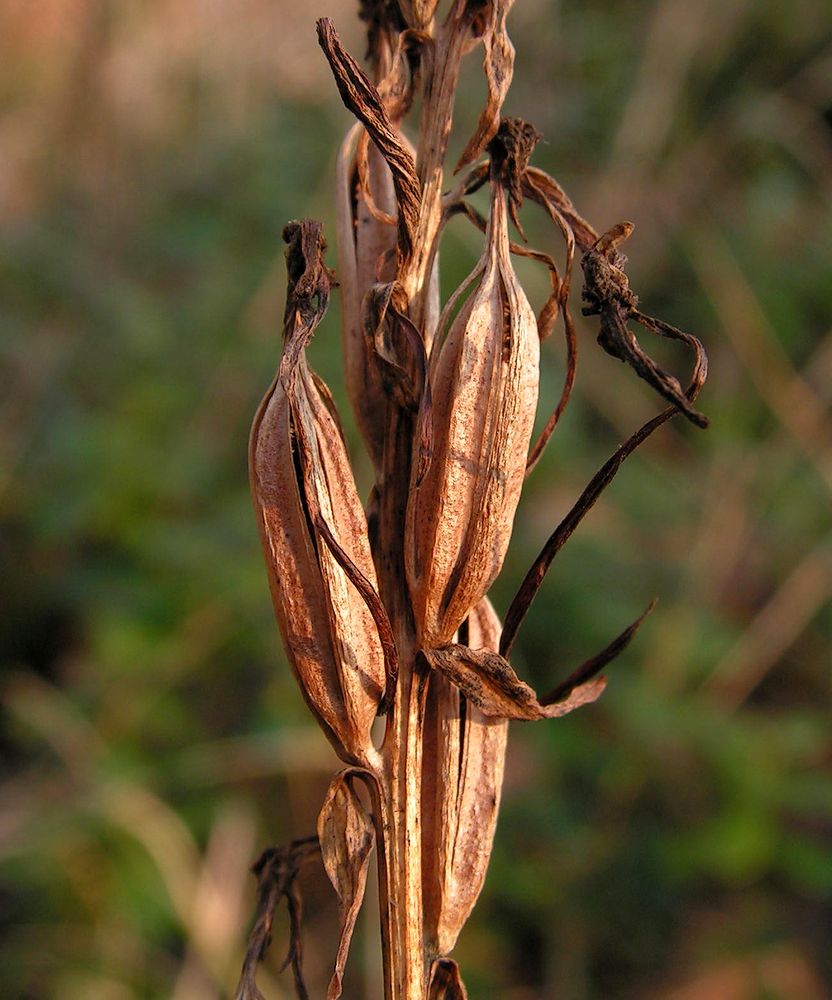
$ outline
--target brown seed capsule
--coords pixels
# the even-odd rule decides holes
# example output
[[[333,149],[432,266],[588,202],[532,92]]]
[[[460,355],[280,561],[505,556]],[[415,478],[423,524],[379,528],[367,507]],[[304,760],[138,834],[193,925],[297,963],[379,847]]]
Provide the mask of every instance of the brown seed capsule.
[[[473,705],[438,671],[431,674],[426,713],[423,788],[423,875],[426,942],[432,956],[449,954],[482,889],[492,848],[503,778],[508,721],[487,718]],[[469,614],[466,640],[473,649],[498,650],[501,624],[488,598],[483,598]]]
[[[440,336],[459,300],[474,281],[478,282],[453,320],[445,339],[436,343],[430,361],[433,449],[430,467],[420,483],[413,474],[407,513],[405,548],[408,578],[421,645],[426,649],[447,644],[472,607],[484,596],[502,566],[523,481],[537,400],[539,355],[538,331],[534,313],[517,280],[510,260],[506,200],[502,185],[494,179],[485,251],[476,268],[446,307],[439,324]]]
[[[281,366],[255,417],[250,440],[250,473],[253,498],[265,556],[274,608],[289,659],[306,700],[341,757],[348,762],[366,762],[373,749],[369,732],[385,688],[385,658],[378,630],[366,602],[340,563],[348,560],[353,576],[362,577],[366,588],[375,589],[375,572],[369,548],[365,516],[356,490],[342,434],[328,389],[307,366],[304,349],[325,310],[330,278],[321,259],[313,261],[308,247],[301,248],[302,241],[318,238],[317,254],[322,255],[323,241],[316,223],[307,222],[286,227],[290,278]]]
[[[390,170],[360,124],[355,124],[348,133],[340,149],[337,164],[337,236],[339,279],[342,307],[341,316],[346,385],[357,423],[375,467],[381,464],[387,401],[374,357],[373,345],[364,335],[360,308],[365,294],[374,283],[394,278],[397,240],[395,195]],[[364,159],[364,185],[360,185],[357,173],[357,155]],[[374,214],[367,196],[368,191],[375,210]]]
[[[365,296],[374,284],[392,282],[396,276],[398,234],[396,193],[391,170],[361,124],[355,124],[347,134],[340,149],[336,168],[338,265],[342,307],[341,315],[346,387],[357,423],[375,468],[381,469],[388,400],[376,359],[373,341],[366,331]],[[426,301],[425,335],[429,336],[435,327],[439,309],[438,267],[434,266]],[[402,134],[397,135],[404,149],[411,150],[410,144]]]

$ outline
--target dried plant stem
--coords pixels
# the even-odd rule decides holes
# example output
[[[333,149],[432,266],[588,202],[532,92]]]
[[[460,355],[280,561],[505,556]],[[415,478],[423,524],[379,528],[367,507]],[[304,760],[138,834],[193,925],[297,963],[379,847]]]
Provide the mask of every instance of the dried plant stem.
[[[376,546],[380,593],[396,627],[396,640],[399,656],[399,675],[395,698],[387,720],[378,785],[379,798],[380,902],[382,921],[385,1000],[423,1000],[425,993],[421,864],[421,828],[420,819],[422,728],[425,680],[416,666],[417,643],[407,584],[402,575],[405,516],[414,430],[413,414],[392,403],[388,410],[388,434],[383,458]]]
[[[288,656],[308,704],[345,766],[331,782],[312,840],[341,903],[341,934],[326,1000],[342,997],[348,947],[365,890],[372,846],[378,848],[384,1000],[467,1000],[464,984],[451,952],[485,879],[500,799],[508,720],[555,719],[599,698],[607,681],[598,674],[631,640],[648,611],[542,698],[517,675],[508,659],[520,626],[556,554],[638,444],[679,411],[698,427],[708,422],[692,405],[707,375],[707,360],[699,340],[641,312],[625,273],[621,245],[633,229],[624,222],[601,236],[581,218],[557,182],[528,163],[540,135],[528,122],[500,116],[515,61],[505,21],[514,0],[454,0],[438,26],[435,0],[361,0],[370,46],[370,76],[344,48],[331,21],[318,21],[318,37],[344,103],[359,123],[347,135],[338,163],[338,244],[346,378],[376,477],[366,510],[359,498],[332,394],[307,363],[306,347],[324,317],[333,283],[321,224],[307,219],[286,226],[288,288],[281,363],[253,425],[250,453],[252,491],[275,610]],[[577,337],[568,304],[575,249],[582,251],[584,315],[599,316],[599,343],[673,404],[638,430],[600,470],[541,551],[501,623],[487,596],[505,558],[525,476],[540,456],[569,399],[576,368]],[[304,841],[270,854],[280,863],[261,882],[261,902],[237,997],[261,1000],[254,973],[270,938],[273,908],[285,897],[293,926],[290,954],[298,997],[306,997],[299,933],[300,897],[295,878]],[[466,178],[443,197],[444,171],[462,57],[481,44],[488,99],[457,168],[471,168]],[[443,225],[453,214],[464,214],[483,230],[483,255],[440,313],[436,266]],[[540,343],[562,316],[568,354],[563,392],[537,443],[532,445],[539,380]],[[525,197],[543,206],[566,250],[562,271],[551,255],[511,241],[509,223],[526,242],[519,214]],[[644,352],[629,323],[684,344],[695,354],[688,390]],[[537,317],[513,269],[512,253],[535,259],[549,270],[551,293]],[[416,155],[402,127],[419,89],[423,98]],[[485,220],[465,199],[488,183],[490,214]],[[373,734],[377,715],[386,717],[380,747]],[[354,787],[359,779],[369,789],[370,809]]]
[[[420,803],[422,744],[425,678],[411,660],[400,680],[397,699],[384,748],[384,768],[381,784],[382,799],[380,807],[383,847],[383,879],[380,885],[380,900],[385,919],[383,948],[385,1000],[417,1000],[425,995],[425,964],[423,935]]]

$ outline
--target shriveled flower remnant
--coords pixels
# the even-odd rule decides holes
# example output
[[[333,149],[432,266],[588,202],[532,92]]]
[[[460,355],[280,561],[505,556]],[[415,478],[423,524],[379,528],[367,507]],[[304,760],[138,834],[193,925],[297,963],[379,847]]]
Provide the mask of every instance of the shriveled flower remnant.
[[[344,103],[357,120],[343,142],[337,169],[337,263],[347,390],[374,469],[376,481],[366,506],[359,499],[332,395],[306,361],[306,347],[326,313],[333,282],[320,223],[306,219],[286,226],[288,287],[279,370],[255,417],[250,444],[251,485],[275,611],[289,660],[308,705],[345,765],[330,786],[314,836],[265,853],[256,866],[261,900],[236,998],[261,998],[254,975],[270,939],[273,908],[285,896],[292,923],[291,963],[299,997],[307,996],[301,964],[298,868],[319,853],[341,903],[341,935],[327,998],[340,997],[349,943],[365,890],[370,852],[378,847],[385,1000],[453,1000],[467,994],[450,953],[482,887],[493,842],[502,781],[508,721],[557,718],[600,697],[606,683],[600,672],[628,642],[651,607],[602,650],[541,697],[519,678],[508,661],[519,627],[555,556],[630,453],[664,422],[680,412],[698,427],[708,422],[692,405],[706,377],[707,361],[699,340],[641,312],[626,277],[621,246],[633,227],[623,222],[601,236],[577,211],[556,180],[529,163],[539,135],[527,122],[500,118],[515,59],[505,23],[512,0],[453,0],[441,24],[433,0],[364,0],[360,12],[369,29],[369,74],[344,49],[330,20],[318,22],[318,36]],[[670,404],[613,453],[553,532],[500,620],[487,595],[503,564],[524,479],[536,464],[569,399],[576,374],[577,337],[568,301],[576,253],[584,273],[584,314],[599,317],[598,343],[642,378]],[[480,44],[489,96],[449,185],[444,170],[460,61]],[[468,277],[440,310],[438,277],[440,244],[446,221],[461,213],[483,231],[483,254]],[[565,335],[565,380],[559,401],[535,442],[540,343],[560,324]],[[657,366],[638,342],[629,322],[684,343],[694,355],[688,388]],[[527,201],[543,207],[563,248],[563,262],[527,246],[519,215]],[[528,256],[547,268],[552,291],[537,317],[514,271],[514,255]],[[417,99],[421,98],[415,150],[402,128]],[[483,219],[468,197],[488,184],[490,213]],[[384,715],[383,737],[372,736],[377,715]]]

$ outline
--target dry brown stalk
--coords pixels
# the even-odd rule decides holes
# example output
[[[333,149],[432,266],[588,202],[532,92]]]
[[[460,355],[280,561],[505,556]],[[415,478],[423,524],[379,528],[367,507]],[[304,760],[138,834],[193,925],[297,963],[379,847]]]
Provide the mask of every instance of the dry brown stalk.
[[[628,457],[649,435],[678,412],[700,427],[708,422],[692,405],[707,376],[707,360],[699,340],[641,312],[627,280],[620,246],[633,229],[624,222],[599,237],[555,180],[528,162],[540,134],[519,119],[500,119],[515,60],[506,23],[512,0],[453,0],[443,23],[436,23],[436,0],[362,0],[360,12],[368,27],[370,75],[345,51],[330,20],[318,22],[318,36],[343,101],[357,120],[343,143],[337,167],[337,236],[347,390],[376,475],[366,511],[359,500],[330,391],[306,363],[306,347],[325,315],[333,279],[320,224],[309,219],[286,226],[288,286],[280,367],[253,422],[250,449],[251,486],[275,610],[287,654],[307,703],[347,768],[334,777],[320,815],[317,836],[266,852],[256,866],[261,898],[236,998],[260,998],[254,975],[270,938],[273,909],[286,897],[293,931],[289,955],[299,997],[307,996],[301,968],[299,866],[318,851],[340,901],[341,932],[326,1000],[337,1000],[374,845],[378,848],[385,1000],[462,1000],[467,994],[451,952],[483,886],[499,809],[508,721],[556,718],[597,699],[607,684],[600,671],[627,645],[654,604],[609,644],[541,698],[516,675],[509,658],[520,626],[555,556]],[[584,314],[600,316],[598,342],[671,403],[612,454],[547,541],[501,621],[486,596],[503,564],[525,476],[535,465],[567,404],[576,375],[577,337],[568,301],[576,250],[582,253]],[[444,168],[461,59],[481,42],[488,100],[457,167],[468,172],[445,194]],[[444,225],[453,214],[465,215],[485,233],[481,259],[439,315],[438,253]],[[566,367],[562,396],[534,445],[540,343],[560,320],[565,333]],[[695,361],[687,389],[648,357],[628,322],[689,346]],[[542,206],[565,245],[562,270],[550,254],[526,247],[520,216],[524,199]],[[536,318],[515,274],[511,258],[518,253],[539,261],[548,269],[552,293]],[[406,118],[418,95],[422,97],[417,148],[405,136]],[[466,199],[486,182],[490,187],[490,215],[483,219]],[[375,715],[386,716],[381,740],[372,738]],[[523,242],[509,239],[510,221]]]

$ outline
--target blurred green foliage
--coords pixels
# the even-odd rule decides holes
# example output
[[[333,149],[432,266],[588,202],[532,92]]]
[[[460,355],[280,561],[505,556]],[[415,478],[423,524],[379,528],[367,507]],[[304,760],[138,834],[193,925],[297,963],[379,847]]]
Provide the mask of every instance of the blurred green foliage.
[[[246,442],[250,418],[276,363],[283,288],[280,229],[290,217],[319,216],[332,236],[334,155],[348,122],[314,42],[313,16],[332,13],[357,52],[362,47],[351,4],[219,3],[82,1],[9,6],[0,16],[0,123],[8,156],[0,171],[0,353],[3,375],[0,487],[0,649],[4,703],[0,976],[10,998],[220,998],[234,985],[254,893],[246,868],[261,847],[310,832],[334,759],[308,717],[280,652],[247,493]],[[548,137],[536,155],[599,229],[632,218],[631,275],[646,310],[700,334],[709,346],[713,374],[701,401],[714,426],[703,435],[676,421],[634,457],[555,565],[517,643],[517,669],[543,690],[607,641],[657,593],[660,607],[620,663],[601,702],[563,721],[513,728],[503,812],[487,888],[457,951],[473,998],[819,1000],[832,994],[832,755],[830,694],[832,423],[829,259],[832,248],[832,12],[824,0],[626,0],[518,0],[511,21],[519,59],[507,111],[531,119]],[[524,496],[511,554],[493,595],[501,610],[549,531],[612,448],[658,406],[647,390],[597,349],[588,323],[582,324],[577,394]],[[318,996],[332,960],[336,914],[332,895],[319,871],[305,877],[307,968]],[[364,490],[369,469],[345,406],[335,305],[313,348],[314,362],[336,393]],[[456,220],[443,242],[443,287],[448,294],[476,259],[479,235]],[[355,943],[346,996],[379,995],[370,901],[368,924]],[[476,54],[463,74],[455,146],[471,131],[483,88]],[[544,350],[544,404],[555,400],[563,366],[560,343]],[[559,245],[543,219],[528,213],[530,242],[545,249]],[[262,978],[270,998],[290,995],[273,962]],[[533,296],[544,294],[545,276],[519,264]],[[679,371],[686,358],[663,355]]]

